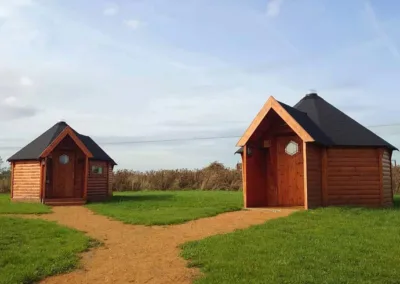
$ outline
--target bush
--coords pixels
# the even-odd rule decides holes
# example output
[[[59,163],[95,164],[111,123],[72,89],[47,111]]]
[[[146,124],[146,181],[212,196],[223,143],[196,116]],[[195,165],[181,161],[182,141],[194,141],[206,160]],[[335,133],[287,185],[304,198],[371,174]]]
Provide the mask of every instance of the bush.
[[[11,181],[10,172],[8,171],[4,172],[0,172],[0,193],[9,192],[10,192],[11,186]]]
[[[3,161],[1,157],[0,158],[0,193],[7,192],[9,192],[11,188],[11,174],[10,169],[5,168],[1,167],[3,166]]]
[[[222,164],[218,162],[214,162],[202,169],[191,170],[187,169],[167,170],[149,171],[143,172],[124,170],[119,170],[114,173],[113,182],[113,190],[120,191],[161,190],[182,190],[189,189],[212,190],[230,190],[234,191],[241,190],[242,186],[241,175],[241,170],[227,168]]]

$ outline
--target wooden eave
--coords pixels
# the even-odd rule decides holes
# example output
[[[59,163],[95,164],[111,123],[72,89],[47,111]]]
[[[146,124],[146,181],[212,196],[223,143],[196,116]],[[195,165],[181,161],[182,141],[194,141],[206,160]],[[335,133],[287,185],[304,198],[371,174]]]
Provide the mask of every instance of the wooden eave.
[[[236,145],[236,146],[241,147],[245,145],[253,134],[257,129],[263,120],[266,116],[271,110],[271,109],[275,111],[284,121],[304,142],[315,142],[312,136],[287,112],[273,96],[271,96],[264,105],[245,132]]]
[[[74,132],[71,128],[70,126],[67,126],[45,150],[41,153],[40,158],[43,158],[49,155],[62,140],[68,135],[71,137],[76,144],[88,158],[93,158],[93,155],[87,148]]]

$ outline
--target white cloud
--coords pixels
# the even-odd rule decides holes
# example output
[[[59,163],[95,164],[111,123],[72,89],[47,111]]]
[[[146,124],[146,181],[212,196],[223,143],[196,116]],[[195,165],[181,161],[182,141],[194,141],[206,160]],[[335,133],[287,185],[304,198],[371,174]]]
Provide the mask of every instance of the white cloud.
[[[279,15],[281,10],[281,7],[283,3],[283,0],[269,0],[267,4],[267,10],[266,12],[268,17],[275,17]]]
[[[8,97],[4,99],[4,103],[7,105],[11,105],[15,104],[17,100],[15,96],[11,96],[9,97]]]
[[[109,6],[103,10],[103,15],[108,16],[113,16],[117,14],[118,14],[119,10],[119,7],[116,5],[114,4]]]
[[[129,19],[131,20],[125,20],[124,22],[126,26],[134,30],[138,29],[139,27],[143,25],[143,23],[141,21],[133,19]]]
[[[382,41],[385,45],[389,51],[395,58],[400,59],[400,52],[398,48],[394,42],[389,36],[383,28],[376,14],[374,9],[371,4],[367,1],[366,3],[365,1],[365,11],[369,21],[377,35]]]
[[[26,76],[22,76],[20,79],[20,84],[24,86],[29,86],[33,85],[33,80],[30,78]]]
[[[33,5],[35,3],[31,0],[0,0],[0,19],[4,18],[8,18],[14,15],[17,10],[22,7]]]

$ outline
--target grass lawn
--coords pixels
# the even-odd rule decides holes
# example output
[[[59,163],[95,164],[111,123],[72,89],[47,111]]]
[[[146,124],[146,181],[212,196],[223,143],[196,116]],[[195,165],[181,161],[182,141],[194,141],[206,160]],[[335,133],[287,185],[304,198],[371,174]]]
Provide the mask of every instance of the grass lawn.
[[[239,230],[229,234],[213,236],[199,241],[191,242],[183,245],[182,255],[190,261],[190,265],[200,267],[204,273],[204,277],[198,279],[195,283],[227,283],[231,284],[238,283],[330,283],[334,284],[347,283],[400,283],[400,207],[392,209],[329,208],[297,212],[286,218],[277,219],[243,230]],[[397,196],[396,203],[400,202]]]
[[[50,213],[51,211],[50,207],[40,203],[30,203],[16,202],[12,202],[10,199],[10,195],[9,193],[7,194],[0,194],[0,214],[37,214]]]
[[[46,221],[7,217],[2,216],[0,220],[0,284],[23,283],[33,283],[47,276],[69,271],[77,266],[79,260],[78,253],[84,251],[96,243],[80,232],[64,227],[60,226],[55,223]]]
[[[105,202],[88,204],[87,207],[99,214],[105,215],[129,224],[160,225],[183,223],[187,221],[210,216],[214,216],[224,212],[240,210],[243,206],[241,192],[209,191],[168,191],[164,192],[158,191],[147,191],[145,192],[128,192],[114,193],[112,200]]]

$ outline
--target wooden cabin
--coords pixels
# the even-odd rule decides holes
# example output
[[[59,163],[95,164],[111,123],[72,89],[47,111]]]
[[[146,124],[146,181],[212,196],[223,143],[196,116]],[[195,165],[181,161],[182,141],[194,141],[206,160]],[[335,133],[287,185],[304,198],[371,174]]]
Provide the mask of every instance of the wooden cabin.
[[[11,198],[15,201],[21,201],[40,202],[51,205],[72,205],[83,204],[87,201],[104,200],[112,195],[111,185],[113,168],[116,164],[90,137],[78,133],[65,122],[60,121],[8,159],[11,164]]]
[[[242,157],[242,168],[244,201],[245,207],[301,206],[305,209],[331,205],[372,206],[377,207],[392,206],[393,202],[392,179],[392,165],[391,161],[392,153],[396,148],[330,104],[314,92],[303,97],[295,106],[291,107],[270,97],[242,136],[237,144],[241,148],[235,153],[240,153]]]

